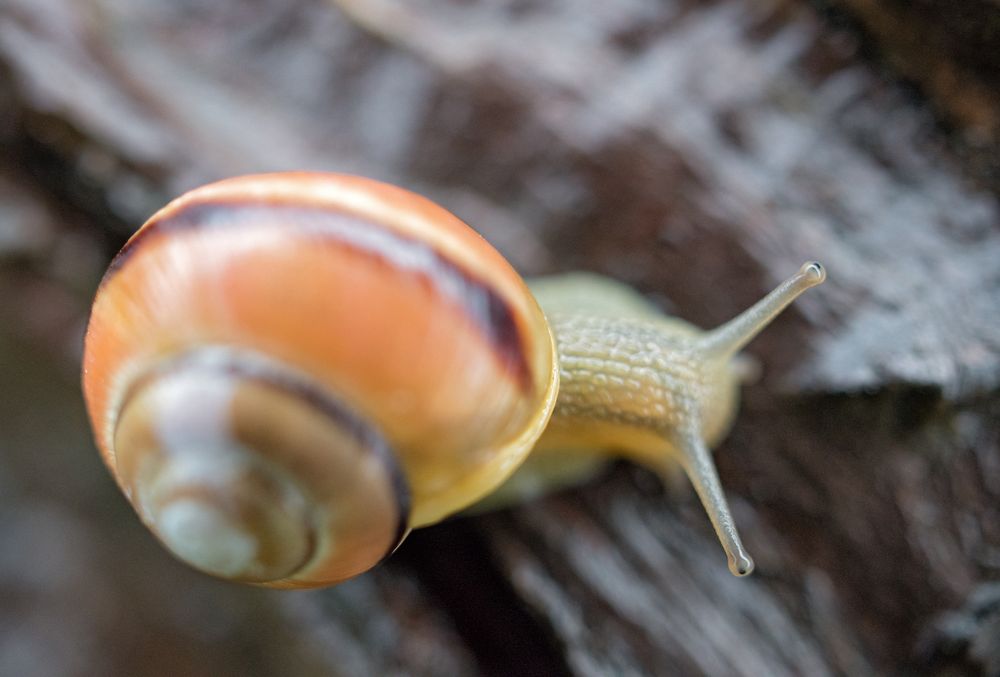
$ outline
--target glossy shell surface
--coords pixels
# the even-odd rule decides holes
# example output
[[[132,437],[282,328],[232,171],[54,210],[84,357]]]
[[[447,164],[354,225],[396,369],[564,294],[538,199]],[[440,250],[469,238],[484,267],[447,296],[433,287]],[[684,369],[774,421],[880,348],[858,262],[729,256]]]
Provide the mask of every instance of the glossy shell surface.
[[[85,344],[84,389],[99,449],[120,482],[114,441],[121,408],[135,383],[166,363],[201,348],[258,355],[344,403],[383,434],[402,468],[411,501],[410,528],[432,523],[471,504],[506,479],[530,451],[552,411],[558,386],[553,343],[542,312],[517,273],[486,241],[452,214],[412,192],[359,177],[315,172],[248,176],[212,184],[185,194],[158,212],[135,234],[112,263],[97,294]]]

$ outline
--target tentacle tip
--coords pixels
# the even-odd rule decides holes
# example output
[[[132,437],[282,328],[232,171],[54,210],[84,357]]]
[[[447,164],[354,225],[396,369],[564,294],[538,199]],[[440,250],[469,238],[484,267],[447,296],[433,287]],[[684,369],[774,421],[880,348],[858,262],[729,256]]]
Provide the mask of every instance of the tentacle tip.
[[[800,269],[800,274],[813,286],[818,285],[824,282],[826,278],[826,269],[818,261],[809,261],[802,265]]]
[[[728,563],[731,573],[738,577],[743,577],[752,573],[755,567],[753,559],[744,553],[739,555],[731,556]]]

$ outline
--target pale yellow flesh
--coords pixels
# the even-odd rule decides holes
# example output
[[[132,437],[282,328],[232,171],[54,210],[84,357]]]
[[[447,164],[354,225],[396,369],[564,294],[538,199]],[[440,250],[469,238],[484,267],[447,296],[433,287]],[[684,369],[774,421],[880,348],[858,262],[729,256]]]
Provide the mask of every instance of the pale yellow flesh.
[[[753,570],[753,562],[741,542],[708,449],[726,434],[736,412],[739,380],[747,366],[736,353],[804,290],[823,281],[825,274],[818,264],[808,263],[749,310],[716,330],[705,333],[680,320],[666,317],[628,287],[597,276],[577,274],[538,280],[530,285],[549,320],[559,355],[560,385],[556,406],[549,424],[524,466],[488,500],[487,507],[495,507],[541,493],[542,487],[557,488],[590,477],[610,455],[625,456],[652,468],[667,480],[679,463],[690,478],[708,513],[728,557],[731,572],[743,576]]]

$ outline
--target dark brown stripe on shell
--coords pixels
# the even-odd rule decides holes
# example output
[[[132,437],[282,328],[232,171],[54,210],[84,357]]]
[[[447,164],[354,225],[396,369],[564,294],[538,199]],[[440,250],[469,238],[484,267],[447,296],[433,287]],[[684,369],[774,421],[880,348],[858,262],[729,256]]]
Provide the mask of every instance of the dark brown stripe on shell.
[[[307,206],[278,202],[241,202],[194,202],[169,213],[162,219],[152,220],[129,240],[112,261],[101,283],[105,284],[126,266],[136,251],[157,234],[213,228],[235,228],[249,224],[281,224],[323,239],[335,240],[338,244],[397,265],[432,283],[440,293],[454,302],[485,337],[503,368],[512,375],[524,393],[533,389],[531,368],[513,308],[486,282],[463,268],[427,243],[401,235],[377,223],[319,206]]]
[[[374,454],[389,476],[397,507],[397,523],[394,537],[383,557],[388,557],[400,544],[408,532],[412,501],[410,490],[392,447],[380,431],[359,414],[328,392],[326,388],[266,358],[250,352],[221,346],[212,346],[189,351],[160,363],[135,380],[126,392],[119,410],[124,410],[132,396],[157,377],[185,372],[194,369],[250,381],[282,392],[308,404],[334,423],[363,448]]]

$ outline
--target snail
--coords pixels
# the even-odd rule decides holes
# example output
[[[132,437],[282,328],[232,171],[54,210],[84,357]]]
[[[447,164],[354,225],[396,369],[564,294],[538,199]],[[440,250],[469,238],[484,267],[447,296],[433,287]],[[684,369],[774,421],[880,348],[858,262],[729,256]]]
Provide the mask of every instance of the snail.
[[[663,314],[627,286],[593,275],[568,275],[525,283],[508,262],[477,233],[443,208],[404,189],[360,177],[320,173],[282,173],[233,178],[198,188],[172,201],[149,219],[113,259],[97,291],[85,339],[82,385],[98,449],[118,484],[145,524],[174,555],[204,572],[235,581],[285,588],[314,587],[338,583],[370,569],[394,550],[410,530],[438,522],[494,495],[512,501],[545,483],[571,482],[612,450],[668,475],[679,466],[691,477],[737,576],[754,568],[734,525],[708,448],[728,432],[746,364],[737,353],[800,293],[825,279],[821,265],[809,262],[749,310],[707,333]]]

